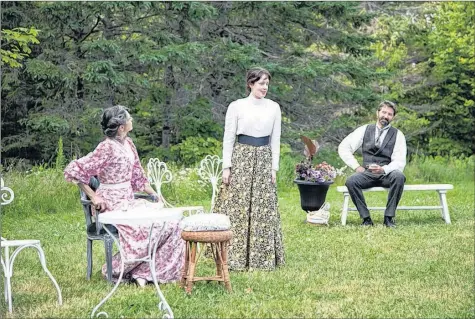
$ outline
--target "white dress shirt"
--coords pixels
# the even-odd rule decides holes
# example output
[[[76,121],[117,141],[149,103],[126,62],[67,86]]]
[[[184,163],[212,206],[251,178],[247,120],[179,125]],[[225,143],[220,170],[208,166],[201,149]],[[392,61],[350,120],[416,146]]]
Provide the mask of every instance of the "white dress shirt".
[[[362,146],[365,132],[368,125],[363,125],[355,130],[342,140],[338,148],[339,155],[346,165],[350,167],[354,170],[360,166],[361,166],[353,154],[358,149]],[[391,158],[391,162],[387,165],[382,166],[386,175],[395,170],[400,170],[402,173],[406,164],[406,160],[407,150],[405,137],[401,131],[397,130],[396,140]],[[380,139],[384,140],[388,130],[383,130]],[[375,139],[377,135],[377,132],[375,132]]]
[[[241,134],[258,137],[270,136],[270,144],[272,152],[272,169],[276,171],[279,169],[280,143],[281,129],[281,112],[279,104],[269,99],[264,98],[260,99],[255,98],[251,93],[247,98],[240,99],[233,102],[229,105],[226,115],[224,136],[223,141],[223,168],[228,168],[232,166],[231,161],[236,136]]]

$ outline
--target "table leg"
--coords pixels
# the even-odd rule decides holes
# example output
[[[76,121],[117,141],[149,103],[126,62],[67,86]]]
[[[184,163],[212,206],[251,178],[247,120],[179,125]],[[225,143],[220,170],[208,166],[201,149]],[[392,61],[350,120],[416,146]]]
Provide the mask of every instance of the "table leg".
[[[95,306],[91,314],[91,318],[102,316],[109,317],[107,313],[103,311],[96,314],[97,310],[113,295],[120,283],[122,279],[124,271],[125,266],[124,265],[125,261],[124,260],[124,255],[121,247],[119,242],[115,236],[109,231],[108,227],[103,227],[106,231],[111,236],[118,247],[121,258],[121,263],[120,274],[118,279],[112,290],[109,293],[99,304]]]
[[[168,319],[174,318],[173,312],[165,298],[158,284],[156,272],[156,265],[155,263],[158,243],[158,239],[154,244],[151,256],[149,263],[152,274],[153,282],[155,286],[160,302],[158,306],[161,311],[167,311],[163,316],[163,318]],[[164,222],[159,232],[160,233],[165,227],[167,223]],[[153,224],[151,230],[149,236],[152,236]]]
[[[99,304],[95,306],[91,314],[91,318],[98,317],[102,315],[108,318],[107,312],[100,312],[96,314],[97,310],[113,295],[120,283],[122,279],[124,273],[125,263],[131,263],[139,261],[144,262],[149,262],[150,269],[152,273],[153,280],[160,302],[158,306],[161,311],[167,311],[162,317],[168,319],[174,318],[173,313],[169,305],[159,287],[156,274],[156,267],[155,263],[156,257],[156,253],[158,245],[158,239],[152,246],[152,234],[154,227],[153,223],[150,228],[149,237],[149,245],[148,254],[147,258],[137,259],[125,260],[125,255],[118,239],[109,231],[108,227],[103,227],[106,231],[113,239],[119,249],[119,251],[121,258],[121,266],[119,278],[111,291]],[[159,233],[165,228],[166,224],[167,223],[163,223],[162,227],[160,228]],[[151,250],[150,247],[154,247]]]

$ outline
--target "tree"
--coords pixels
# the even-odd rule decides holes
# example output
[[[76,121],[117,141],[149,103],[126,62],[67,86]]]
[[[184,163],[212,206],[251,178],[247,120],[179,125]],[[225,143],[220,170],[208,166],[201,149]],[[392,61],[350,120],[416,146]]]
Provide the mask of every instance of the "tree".
[[[475,112],[475,56],[473,48],[475,44],[474,20],[475,16],[475,4],[468,2],[433,2],[421,4],[401,4],[402,8],[405,13],[401,16],[381,16],[376,35],[380,40],[374,46],[376,54],[385,63],[384,67],[396,75],[382,84],[389,88],[388,96],[397,100],[403,107],[400,125],[407,129],[410,145],[413,151],[419,150],[426,154],[438,155],[472,155],[475,150],[475,141],[473,132]]]
[[[38,44],[39,42],[37,38],[38,30],[33,27],[27,28],[18,27],[10,30],[6,29],[1,30],[3,42],[0,49],[1,61],[0,65],[3,67],[5,64],[12,68],[18,68],[22,66],[22,61],[31,53],[31,49],[29,47],[30,44]]]
[[[360,107],[372,106],[380,94],[372,88],[372,83],[385,75],[374,71],[374,58],[368,47],[372,40],[364,29],[373,16],[365,11],[361,3],[291,2],[43,2],[13,2],[1,4],[7,19],[2,22],[4,27],[12,28],[19,25],[33,25],[42,31],[39,35],[40,45],[35,47],[22,72],[15,75],[16,86],[2,92],[2,100],[10,117],[8,130],[1,129],[4,139],[3,155],[14,157],[24,157],[36,161],[49,161],[54,153],[58,137],[62,135],[66,157],[79,155],[91,150],[101,137],[98,118],[103,107],[118,103],[129,106],[137,124],[134,130],[136,143],[142,156],[156,152],[158,145],[170,152],[170,146],[182,143],[189,137],[221,139],[225,111],[231,101],[245,96],[244,76],[247,69],[258,65],[268,68],[273,74],[270,97],[280,103],[284,116],[284,141],[295,142],[302,130],[331,141],[340,131],[331,129],[330,123],[338,119],[342,112],[352,112]]]

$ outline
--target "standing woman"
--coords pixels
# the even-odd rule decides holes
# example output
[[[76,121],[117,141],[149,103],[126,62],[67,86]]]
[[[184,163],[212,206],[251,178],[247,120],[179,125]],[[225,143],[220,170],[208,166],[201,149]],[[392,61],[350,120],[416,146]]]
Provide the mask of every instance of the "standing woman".
[[[126,135],[133,129],[132,118],[124,106],[117,105],[104,110],[101,125],[106,138],[100,142],[94,151],[83,157],[73,161],[65,168],[64,175],[67,181],[75,183],[86,193],[93,203],[95,212],[101,213],[129,207],[128,212],[140,205],[141,200],[134,200],[134,191],[144,191],[158,200],[158,196],[148,182],[141,164],[133,141]],[[153,240],[158,242],[156,258],[157,281],[161,283],[173,282],[179,280],[181,276],[181,271],[184,261],[184,242],[181,238],[181,232],[178,222],[168,222],[166,228],[159,233],[153,231]],[[121,247],[128,259],[139,259],[148,255],[149,233],[151,229],[147,226],[137,226],[117,225]],[[138,262],[125,265],[124,278],[135,280],[141,287],[153,280],[151,271],[148,262]],[[112,277],[115,282],[120,272],[120,254],[116,254],[112,261]],[[95,192],[88,186],[91,176],[97,176],[100,182],[99,188]],[[106,264],[102,269],[103,276],[106,277]]]
[[[276,173],[279,167],[281,124],[281,112],[280,107],[276,102],[265,98],[271,77],[270,73],[266,70],[261,68],[255,68],[248,71],[246,81],[248,97],[234,101],[229,105],[226,115],[223,143],[223,167],[222,186],[215,207],[214,212],[229,215],[234,235],[229,248],[229,259],[228,263],[231,270],[272,270],[285,263],[280,216],[278,211],[276,187]]]

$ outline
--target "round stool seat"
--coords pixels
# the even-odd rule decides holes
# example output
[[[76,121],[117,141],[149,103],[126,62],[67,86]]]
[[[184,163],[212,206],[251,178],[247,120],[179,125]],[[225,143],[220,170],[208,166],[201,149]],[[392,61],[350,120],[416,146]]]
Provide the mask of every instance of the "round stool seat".
[[[233,237],[233,232],[230,230],[226,230],[222,231],[182,231],[181,236],[186,241],[206,243],[214,243],[228,241]]]

